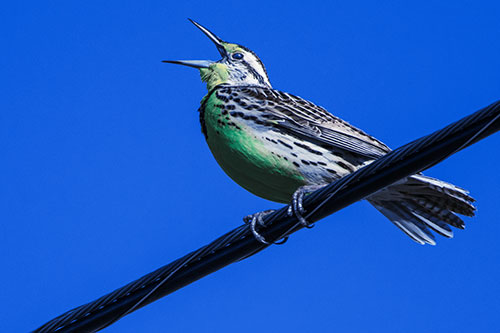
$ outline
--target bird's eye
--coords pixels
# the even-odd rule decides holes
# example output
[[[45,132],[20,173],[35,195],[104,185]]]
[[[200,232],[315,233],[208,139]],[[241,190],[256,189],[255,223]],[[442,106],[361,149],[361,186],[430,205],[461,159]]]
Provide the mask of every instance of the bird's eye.
[[[241,53],[234,53],[232,56],[233,59],[235,59],[239,60],[243,58],[243,54]]]

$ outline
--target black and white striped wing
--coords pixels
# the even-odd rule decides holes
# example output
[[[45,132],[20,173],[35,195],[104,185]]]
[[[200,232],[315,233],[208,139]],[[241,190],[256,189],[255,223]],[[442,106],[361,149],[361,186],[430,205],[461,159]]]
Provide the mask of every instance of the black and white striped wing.
[[[272,123],[274,127],[284,132],[310,142],[323,146],[345,150],[370,159],[376,159],[390,151],[386,145],[361,130],[334,116],[324,109],[299,97],[290,94],[267,88],[246,86],[248,87],[232,87],[238,90],[239,99],[247,106],[253,105],[258,111],[262,112],[263,118]]]

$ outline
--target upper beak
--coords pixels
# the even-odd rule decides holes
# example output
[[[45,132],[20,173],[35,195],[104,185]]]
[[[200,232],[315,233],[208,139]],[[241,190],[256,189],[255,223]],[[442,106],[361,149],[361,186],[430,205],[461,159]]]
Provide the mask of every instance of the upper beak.
[[[201,25],[193,20],[189,19],[190,23],[191,22],[205,34],[216,46],[218,50],[222,57],[226,57],[227,53],[223,45],[223,41],[217,36],[206,28]],[[203,60],[164,60],[161,62],[169,63],[178,64],[196,68],[207,68],[215,61]]]

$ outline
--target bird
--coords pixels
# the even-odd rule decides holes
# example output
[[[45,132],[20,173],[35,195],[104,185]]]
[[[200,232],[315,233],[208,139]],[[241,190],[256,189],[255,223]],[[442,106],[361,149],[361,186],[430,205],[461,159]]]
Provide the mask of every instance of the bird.
[[[193,67],[200,71],[201,80],[206,83],[207,93],[200,102],[199,117],[202,132],[215,159],[227,175],[246,190],[262,198],[279,203],[291,203],[288,212],[296,215],[301,224],[309,226],[305,218],[302,203],[304,196],[363,167],[390,152],[390,148],[379,140],[330,113],[326,109],[300,97],[273,88],[263,63],[253,51],[241,45],[224,41],[199,23],[188,19],[214,43],[221,57],[219,61],[201,60],[164,60],[163,62]],[[448,238],[454,237],[450,226],[460,229],[465,229],[464,221],[457,215],[474,216],[475,212],[474,200],[466,190],[447,182],[418,173],[405,178],[367,197],[366,200],[413,240],[420,244],[436,244],[433,231]],[[261,242],[269,244],[267,240],[257,232],[256,224],[263,224],[263,217],[273,211],[269,210],[247,216],[244,220],[251,225],[253,234]]]

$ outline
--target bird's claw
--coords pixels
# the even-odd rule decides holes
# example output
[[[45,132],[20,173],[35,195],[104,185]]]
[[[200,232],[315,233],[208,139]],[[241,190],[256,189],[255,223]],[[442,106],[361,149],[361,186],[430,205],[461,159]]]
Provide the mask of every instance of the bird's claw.
[[[295,215],[301,225],[307,228],[311,228],[315,225],[311,225],[304,217],[305,210],[303,206],[303,200],[305,195],[325,186],[326,185],[306,185],[298,188],[293,194],[291,203],[288,208],[287,212],[289,216]],[[275,211],[276,210],[266,210],[264,211],[255,213],[244,217],[243,219],[245,223],[249,225],[251,231],[255,238],[260,242],[267,245],[272,244],[266,240],[257,230],[257,225],[261,227],[265,226],[263,218],[267,215]],[[284,237],[282,241],[272,243],[276,244],[283,244],[289,237]]]
[[[276,210],[266,210],[264,211],[259,212],[243,217],[243,221],[250,226],[250,229],[255,238],[260,242],[267,245],[272,244],[266,240],[256,229],[257,223],[260,227],[265,225],[263,218],[264,217],[269,214],[275,211]]]
[[[291,216],[295,215],[299,221],[302,225],[309,228],[311,227],[304,217],[302,216],[305,212],[302,201],[303,201],[304,193],[305,192],[302,188],[302,187],[293,193],[292,198],[291,204],[289,205],[288,210],[287,212],[289,216]]]
[[[287,212],[289,216],[296,216],[300,224],[307,228],[311,228],[315,225],[310,224],[303,216],[305,212],[303,205],[303,200],[305,195],[325,186],[326,185],[306,185],[298,188],[293,194],[291,203],[288,208]]]

